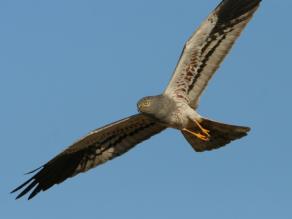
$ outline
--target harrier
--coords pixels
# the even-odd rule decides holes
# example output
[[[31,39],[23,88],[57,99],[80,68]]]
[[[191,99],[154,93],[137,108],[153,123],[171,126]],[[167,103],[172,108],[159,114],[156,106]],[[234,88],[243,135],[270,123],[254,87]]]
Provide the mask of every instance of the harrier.
[[[67,179],[92,168],[125,153],[139,143],[168,128],[173,128],[179,130],[191,145],[195,151],[200,152],[216,149],[246,135],[250,129],[246,127],[225,124],[210,120],[199,115],[196,111],[200,95],[232,46],[259,6],[261,0],[223,0],[206,19],[186,43],[172,77],[164,92],[160,95],[144,97],[137,104],[139,113],[95,130],[66,149],[41,167],[31,172],[37,172],[30,179],[11,192],[15,192],[23,189],[16,198],[20,198],[31,191],[28,199],[32,198],[41,191],[45,191],[54,185],[62,182]]]

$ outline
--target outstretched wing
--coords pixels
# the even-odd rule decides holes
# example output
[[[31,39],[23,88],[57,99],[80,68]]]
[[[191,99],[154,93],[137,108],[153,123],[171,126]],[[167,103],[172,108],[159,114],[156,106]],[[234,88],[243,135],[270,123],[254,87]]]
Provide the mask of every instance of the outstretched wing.
[[[221,63],[229,51],[233,44],[252,17],[259,5],[261,0],[223,0],[201,25],[188,41],[186,43],[171,80],[164,93],[174,98],[186,101],[193,107],[196,107],[199,97],[210,79]]]
[[[45,191],[54,185],[62,182],[68,178],[75,176],[79,173],[84,172],[96,166],[114,158],[126,152],[137,144],[164,130],[166,127],[158,123],[152,119],[142,114],[137,114],[93,131],[86,136],[75,143],[40,168],[34,171],[39,170],[34,176],[14,190],[13,189],[12,193],[24,188],[24,189],[17,197],[17,199],[21,197],[32,190],[31,194],[29,195],[29,199],[33,198],[38,193],[41,191]]]

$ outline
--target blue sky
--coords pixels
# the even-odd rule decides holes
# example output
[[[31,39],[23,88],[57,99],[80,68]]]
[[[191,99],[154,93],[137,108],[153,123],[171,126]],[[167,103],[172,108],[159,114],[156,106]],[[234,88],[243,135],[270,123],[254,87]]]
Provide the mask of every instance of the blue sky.
[[[25,199],[17,200],[8,192],[28,178],[22,174],[43,164],[77,139],[93,129],[116,120],[136,113],[136,101],[144,96],[157,94],[163,91],[169,80],[185,41],[219,1],[215,0],[205,1],[201,0],[159,1],[154,0],[62,1],[11,0],[0,2],[0,101],[1,163],[0,167],[1,183],[0,192],[1,214],[7,218],[138,218],[223,218],[227,219],[266,218],[292,218],[291,159],[292,148],[290,140],[292,103],[290,96],[292,92],[290,68],[292,32],[290,26],[292,1],[263,1],[262,6],[210,83],[202,98],[199,110],[201,114],[220,121],[251,126],[252,130],[248,137],[213,152],[196,153],[176,130],[169,130],[141,144],[125,155],[42,193],[30,202]]]

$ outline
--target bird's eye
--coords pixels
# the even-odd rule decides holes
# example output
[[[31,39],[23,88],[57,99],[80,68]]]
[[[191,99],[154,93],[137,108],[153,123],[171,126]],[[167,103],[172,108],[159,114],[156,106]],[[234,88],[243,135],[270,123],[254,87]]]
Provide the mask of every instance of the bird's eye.
[[[144,101],[143,104],[144,107],[148,107],[150,105],[150,101]]]

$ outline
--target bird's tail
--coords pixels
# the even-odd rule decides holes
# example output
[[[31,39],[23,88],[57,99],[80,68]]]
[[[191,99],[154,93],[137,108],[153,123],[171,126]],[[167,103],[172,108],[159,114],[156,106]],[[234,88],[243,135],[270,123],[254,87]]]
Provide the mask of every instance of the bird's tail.
[[[246,136],[250,129],[249,127],[238,126],[234,125],[225,124],[207,119],[202,117],[202,121],[200,123],[202,127],[208,130],[209,130],[209,140],[204,140],[200,139],[193,135],[189,132],[185,131],[182,130],[182,133],[186,139],[197,152],[201,152],[216,149],[221,147],[231,142],[232,141],[243,137]],[[191,122],[190,123],[188,129],[189,130],[193,132],[198,132],[198,128],[195,123]]]

